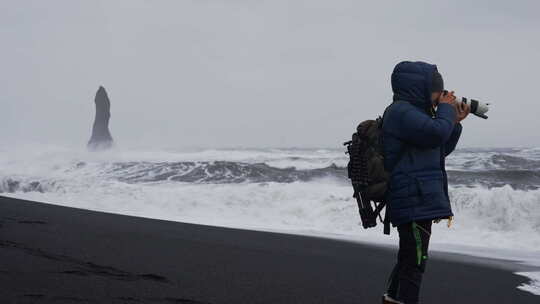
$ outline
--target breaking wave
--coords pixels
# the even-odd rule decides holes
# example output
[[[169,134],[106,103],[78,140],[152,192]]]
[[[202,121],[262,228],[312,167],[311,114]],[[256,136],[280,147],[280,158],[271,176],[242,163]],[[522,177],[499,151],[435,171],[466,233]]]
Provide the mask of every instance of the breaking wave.
[[[343,178],[345,175],[345,169],[333,165],[323,168],[299,170],[293,167],[287,168],[279,168],[270,166],[264,163],[255,163],[255,164],[224,161],[215,161],[211,162],[160,162],[156,163],[144,162],[113,163],[108,173],[121,181],[133,183],[171,181],[197,183],[255,183],[268,182],[289,183],[299,181],[310,181],[318,178],[329,177],[336,177]]]
[[[99,178],[103,180],[118,181],[132,184],[143,183],[175,182],[205,184],[261,183],[268,182],[284,183],[301,182],[307,182],[323,178],[334,178],[343,182],[348,183],[346,168],[338,166],[333,163],[327,167],[310,169],[298,169],[294,167],[276,167],[263,163],[255,163],[224,161],[192,161],[170,162],[128,161],[130,162],[76,162],[62,166],[57,166],[53,175],[56,179],[46,176],[23,176],[19,174],[12,176],[0,176],[0,192],[35,191],[41,192],[58,191],[66,177],[78,179]],[[474,187],[480,185],[489,188],[500,187],[507,185],[514,189],[531,190],[540,188],[540,171],[536,170],[510,169],[490,169],[473,171],[453,170],[448,171],[449,184]]]
[[[10,177],[0,177],[0,193],[9,193],[24,192],[22,193],[31,192],[41,192],[39,193],[58,191],[60,187],[55,181],[41,180],[24,178]]]

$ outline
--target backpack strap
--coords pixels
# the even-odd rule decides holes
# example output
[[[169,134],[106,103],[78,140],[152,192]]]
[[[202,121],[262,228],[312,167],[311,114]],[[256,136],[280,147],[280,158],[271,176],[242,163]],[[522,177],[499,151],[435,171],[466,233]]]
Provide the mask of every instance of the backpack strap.
[[[390,220],[388,212],[385,212],[385,215],[383,223],[384,228],[383,229],[383,233],[386,235],[390,235]]]

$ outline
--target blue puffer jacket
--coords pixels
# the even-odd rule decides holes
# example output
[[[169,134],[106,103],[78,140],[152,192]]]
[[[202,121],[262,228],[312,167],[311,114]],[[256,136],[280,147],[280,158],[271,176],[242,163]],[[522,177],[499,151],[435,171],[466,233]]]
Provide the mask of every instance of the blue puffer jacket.
[[[453,215],[448,196],[447,176],[445,169],[445,157],[453,151],[459,139],[462,128],[461,124],[455,124],[456,112],[453,106],[446,104],[439,104],[435,113],[430,115],[432,78],[437,66],[422,62],[410,62],[406,61],[397,64],[392,74],[392,87],[394,94],[394,101],[385,112],[383,123],[383,148],[385,160],[385,169],[391,173],[386,199],[391,222],[395,226],[419,220],[446,218]]]

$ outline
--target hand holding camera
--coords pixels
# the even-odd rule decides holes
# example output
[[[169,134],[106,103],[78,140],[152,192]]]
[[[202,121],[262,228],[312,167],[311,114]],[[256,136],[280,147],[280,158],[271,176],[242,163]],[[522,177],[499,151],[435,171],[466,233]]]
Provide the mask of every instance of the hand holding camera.
[[[454,106],[455,106],[457,113],[456,119],[456,123],[458,123],[460,122],[467,117],[470,112],[471,108],[467,103],[461,102],[456,102]]]
[[[442,95],[440,96],[439,103],[445,103],[453,105],[456,110],[457,113],[456,118],[456,123],[460,122],[467,117],[470,112],[471,112],[471,108],[470,105],[454,95],[454,91],[444,91]]]
[[[477,100],[458,96],[454,96],[454,91],[449,92],[444,90],[442,95],[440,96],[439,101],[441,103],[446,103],[451,104],[455,106],[458,113],[457,123],[465,118],[470,113],[475,115],[484,119],[488,118],[484,113],[488,112],[490,103],[481,102]]]

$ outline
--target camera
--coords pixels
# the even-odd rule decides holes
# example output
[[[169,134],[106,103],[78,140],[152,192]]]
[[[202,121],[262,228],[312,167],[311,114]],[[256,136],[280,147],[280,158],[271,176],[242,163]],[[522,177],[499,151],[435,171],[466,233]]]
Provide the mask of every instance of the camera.
[[[467,97],[462,97],[455,95],[456,97],[456,102],[461,102],[466,104],[470,106],[470,112],[475,115],[484,119],[486,119],[489,117],[484,114],[489,110],[489,107],[490,103],[486,103],[478,101],[478,100],[466,98]],[[443,95],[445,95],[449,92],[447,90],[443,90]]]

